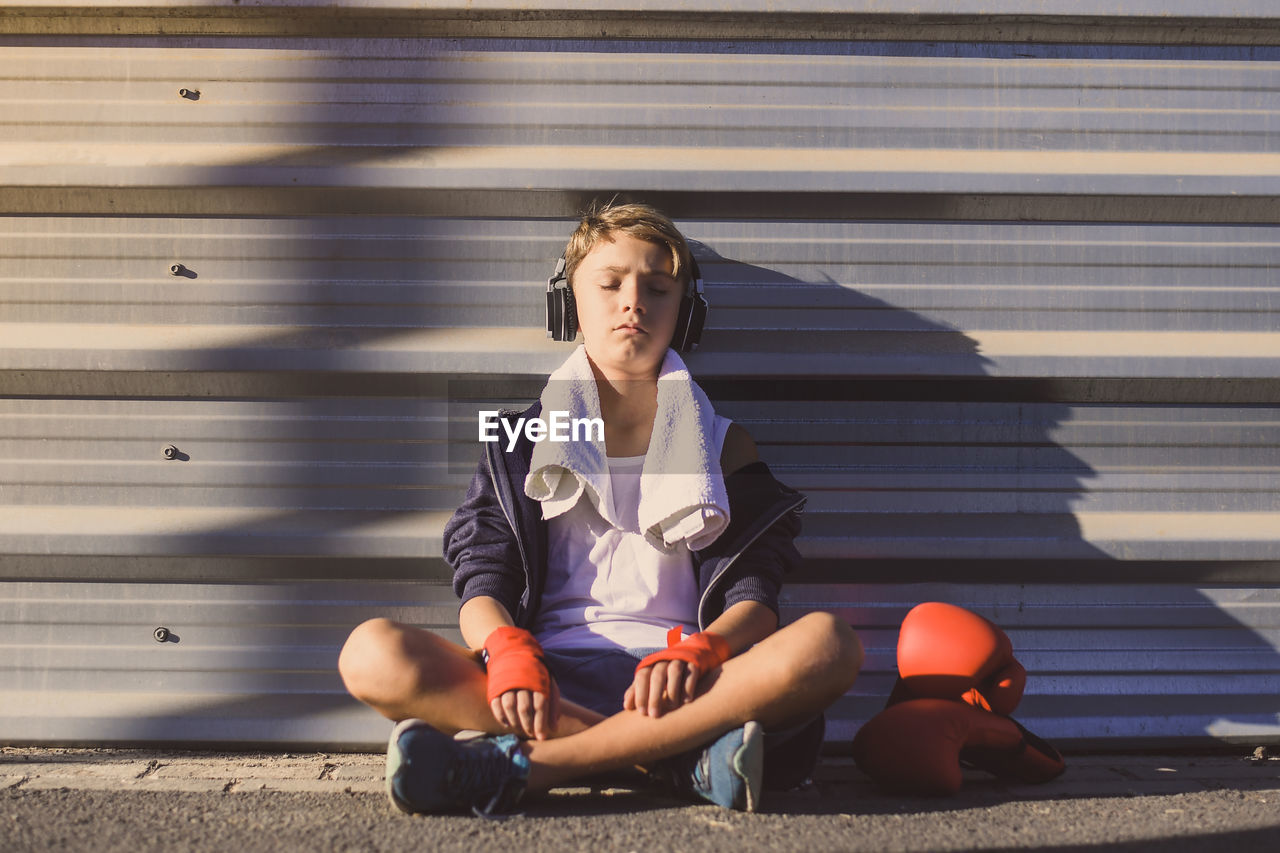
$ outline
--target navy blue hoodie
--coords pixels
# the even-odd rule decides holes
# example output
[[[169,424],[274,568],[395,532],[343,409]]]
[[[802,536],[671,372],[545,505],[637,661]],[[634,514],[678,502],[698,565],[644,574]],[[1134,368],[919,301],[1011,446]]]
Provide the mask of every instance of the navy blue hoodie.
[[[547,577],[547,522],[542,519],[540,502],[526,496],[523,487],[530,465],[534,445],[522,432],[511,452],[506,451],[501,442],[487,442],[463,502],[445,525],[443,537],[443,556],[454,572],[452,587],[463,603],[476,596],[490,596],[503,604],[518,626],[533,629]],[[798,566],[801,558],[793,542],[800,529],[800,516],[806,497],[775,479],[765,463],[758,460],[725,477],[731,523],[710,546],[691,552],[700,594],[698,630],[703,630],[728,607],[742,600],[758,601],[777,611],[782,577]],[[541,403],[537,401],[523,412],[503,410],[498,417],[510,421],[513,432],[518,418],[530,419],[541,414]]]

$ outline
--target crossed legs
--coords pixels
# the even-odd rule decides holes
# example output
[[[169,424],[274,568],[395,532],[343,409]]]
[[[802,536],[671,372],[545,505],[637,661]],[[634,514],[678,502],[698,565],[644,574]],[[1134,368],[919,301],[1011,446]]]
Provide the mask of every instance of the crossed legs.
[[[802,723],[837,700],[853,683],[862,662],[862,649],[855,633],[844,621],[826,612],[814,612],[781,629],[701,679],[696,700],[655,718],[626,710],[607,718],[567,701],[561,702],[559,723],[549,740],[526,742],[531,766],[528,789],[539,792],[589,774],[641,765],[697,747],[752,719],[770,729]],[[377,618],[355,628],[342,651],[338,668],[350,693],[393,721],[415,716],[446,733],[473,728],[494,734],[506,732],[493,717],[485,697],[485,676],[477,654],[426,631]]]

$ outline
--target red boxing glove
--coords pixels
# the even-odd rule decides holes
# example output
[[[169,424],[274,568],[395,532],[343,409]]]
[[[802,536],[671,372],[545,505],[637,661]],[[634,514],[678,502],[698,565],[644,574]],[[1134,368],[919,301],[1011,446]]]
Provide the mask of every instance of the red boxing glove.
[[[679,636],[679,629],[675,628],[668,635],[669,648],[652,653],[640,661],[636,668],[637,672],[660,661],[679,660],[696,666],[700,674],[704,674],[714,669],[729,659],[731,653],[727,642],[718,635],[703,631],[696,633],[681,641],[676,642],[674,638]]]
[[[492,631],[485,641],[484,648],[487,654],[487,698],[490,702],[507,691],[524,689],[551,696],[550,676],[545,665],[542,647],[528,630],[504,625]]]
[[[916,794],[945,795],[955,794],[962,786],[961,760],[1000,777],[1035,783],[1050,781],[1066,769],[1060,754],[1051,746],[1008,718],[952,700],[916,699],[899,703],[881,712],[861,727],[854,738],[853,755],[859,768],[885,787]]]
[[[1026,682],[1026,671],[1013,656],[1011,642],[1002,630],[986,619],[963,608],[940,602],[927,602],[914,607],[903,620],[898,641],[897,657],[900,679],[890,696],[889,705],[915,698],[958,699],[978,708],[1006,715],[1011,714],[1021,700]]]

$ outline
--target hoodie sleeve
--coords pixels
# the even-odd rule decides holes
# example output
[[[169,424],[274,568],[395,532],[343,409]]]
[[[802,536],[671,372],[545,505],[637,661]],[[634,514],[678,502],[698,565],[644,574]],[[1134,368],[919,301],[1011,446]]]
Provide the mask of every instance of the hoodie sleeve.
[[[803,559],[793,543],[801,528],[800,510],[803,505],[803,495],[777,481],[763,461],[759,460],[735,472],[726,479],[732,517],[729,531],[701,553],[700,584],[710,585],[700,614],[709,622],[733,604],[748,600],[759,602],[778,613],[778,599],[784,576],[801,566]],[[754,523],[765,513],[773,514],[777,501],[802,498],[800,505],[783,514],[744,547],[740,544],[749,537]],[[712,583],[719,569],[718,563],[731,558],[729,568]]]
[[[800,531],[800,518],[798,512],[790,512],[774,523],[742,553],[730,568],[731,579],[725,588],[723,610],[741,601],[751,600],[764,604],[777,613],[779,596],[784,576],[800,566],[803,559],[793,544]]]
[[[498,500],[489,469],[486,454],[482,454],[464,500],[445,525],[443,535],[443,555],[446,562],[453,570],[453,589],[461,600],[460,605],[477,596],[490,596],[503,604],[515,619],[525,583],[523,562],[515,534]]]

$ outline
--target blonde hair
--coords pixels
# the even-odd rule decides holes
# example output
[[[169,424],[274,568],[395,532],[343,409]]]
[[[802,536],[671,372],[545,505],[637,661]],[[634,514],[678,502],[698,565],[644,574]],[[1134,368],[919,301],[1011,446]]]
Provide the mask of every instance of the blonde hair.
[[[566,280],[571,284],[577,267],[589,252],[603,241],[612,241],[612,234],[620,232],[650,243],[664,246],[670,251],[673,262],[673,277],[681,287],[688,287],[692,265],[690,250],[684,237],[668,217],[651,206],[637,203],[621,204],[593,202],[583,215],[564,252]]]

